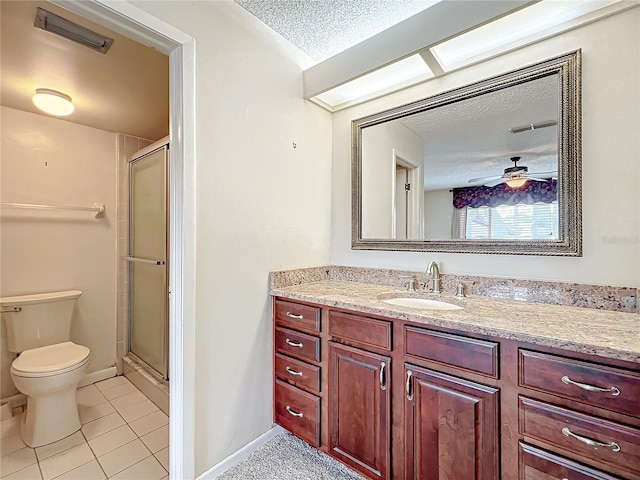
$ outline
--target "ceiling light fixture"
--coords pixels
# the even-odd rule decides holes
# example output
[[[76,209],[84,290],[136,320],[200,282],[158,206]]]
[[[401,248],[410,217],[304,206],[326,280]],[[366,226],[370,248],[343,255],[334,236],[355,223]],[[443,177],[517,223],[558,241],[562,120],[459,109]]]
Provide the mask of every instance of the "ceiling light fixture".
[[[71,97],[61,92],[55,90],[43,88],[37,88],[32,100],[35,106],[46,113],[56,116],[66,116],[72,113],[75,109]]]
[[[527,183],[528,179],[526,178],[513,178],[515,179],[507,180],[505,183],[510,187],[515,189],[519,188],[523,186]]]

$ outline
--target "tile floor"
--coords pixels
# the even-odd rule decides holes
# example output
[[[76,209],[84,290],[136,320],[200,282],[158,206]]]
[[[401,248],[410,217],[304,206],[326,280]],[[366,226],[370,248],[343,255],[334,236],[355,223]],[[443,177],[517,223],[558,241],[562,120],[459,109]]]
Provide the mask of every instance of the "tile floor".
[[[81,430],[57,442],[33,449],[26,446],[20,438],[20,417],[16,416],[1,423],[0,452],[0,479],[5,480],[68,480],[97,480],[110,479],[151,480],[168,479],[168,417],[151,402],[124,377],[118,376],[78,389],[79,412],[82,424]]]

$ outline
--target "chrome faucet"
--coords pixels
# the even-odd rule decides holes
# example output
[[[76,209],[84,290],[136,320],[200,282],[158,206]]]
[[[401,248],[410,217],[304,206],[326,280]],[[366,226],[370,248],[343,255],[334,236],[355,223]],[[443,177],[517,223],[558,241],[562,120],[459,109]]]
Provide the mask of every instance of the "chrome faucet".
[[[431,261],[428,265],[426,271],[426,275],[432,275],[433,279],[433,294],[440,294],[440,271],[438,265],[435,261]]]

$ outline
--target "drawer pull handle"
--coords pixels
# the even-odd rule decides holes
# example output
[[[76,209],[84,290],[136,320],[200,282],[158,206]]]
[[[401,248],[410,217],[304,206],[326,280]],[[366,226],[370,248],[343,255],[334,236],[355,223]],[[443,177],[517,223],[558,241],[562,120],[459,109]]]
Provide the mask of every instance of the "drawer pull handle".
[[[303,348],[303,343],[301,342],[294,342],[287,338],[285,341],[287,344],[294,347]]]
[[[386,374],[385,376],[386,368],[386,362],[382,361],[384,362],[381,362],[380,375],[379,373],[380,387],[382,391],[386,390]]]
[[[406,388],[406,396],[409,401],[413,400],[412,385],[412,371],[408,369],[407,373]]]
[[[571,384],[588,391],[593,392],[610,392],[612,396],[617,396],[621,393],[618,388],[614,386],[608,388],[604,388],[582,383],[576,382],[572,380],[567,376],[563,376],[561,379],[563,383],[567,384]]]
[[[620,447],[617,443],[613,442],[608,443],[604,443],[593,440],[589,438],[578,435],[572,432],[566,427],[562,428],[562,433],[566,436],[570,436],[588,445],[595,447],[606,447],[610,448],[614,452],[620,451]]]
[[[286,409],[290,415],[291,414],[293,416],[302,418],[304,416],[303,413],[294,411],[289,405],[286,405]]]
[[[302,319],[304,318],[303,315],[297,315],[287,311],[285,314],[287,317],[295,319]]]
[[[303,376],[303,372],[294,370],[292,369],[288,366],[286,366],[285,369],[289,374],[296,376]]]

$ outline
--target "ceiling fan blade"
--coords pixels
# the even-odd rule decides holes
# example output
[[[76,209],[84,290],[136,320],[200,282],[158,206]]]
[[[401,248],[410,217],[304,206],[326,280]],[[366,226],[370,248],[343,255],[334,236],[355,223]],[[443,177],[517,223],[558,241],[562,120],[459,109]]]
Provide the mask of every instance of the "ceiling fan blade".
[[[526,131],[538,129],[557,125],[557,121],[553,120],[547,120],[549,121],[544,121],[536,123],[532,123],[528,125],[524,125],[520,126],[510,127],[509,130],[512,133],[520,133]]]
[[[505,182],[509,179],[508,178],[500,177],[491,181],[486,182],[482,185],[489,187],[493,187]]]
[[[545,182],[549,181],[549,178],[540,178],[529,176],[528,175],[527,179],[530,180],[534,181]]]
[[[488,181],[491,181],[497,179],[501,179],[504,177],[500,175],[493,175],[495,176],[490,176],[471,179],[466,182],[470,184],[475,183],[477,183],[482,184]]]
[[[534,172],[528,173],[529,177],[534,176],[541,178],[557,178],[559,172],[555,171],[551,171],[549,172]]]

